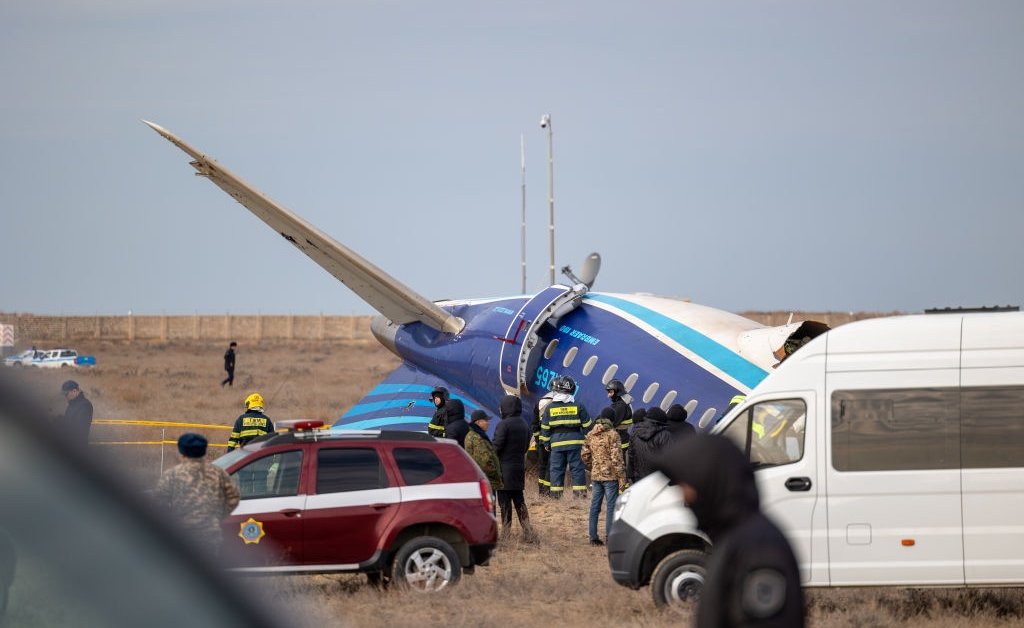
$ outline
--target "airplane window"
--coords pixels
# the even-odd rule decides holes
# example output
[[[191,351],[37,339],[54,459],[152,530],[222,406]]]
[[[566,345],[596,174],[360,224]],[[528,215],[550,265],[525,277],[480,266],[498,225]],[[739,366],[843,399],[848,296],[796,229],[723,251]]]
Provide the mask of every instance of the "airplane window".
[[[556,349],[558,345],[558,339],[553,339],[547,346],[544,352],[545,359],[550,359]]]
[[[586,362],[582,370],[582,374],[585,376],[589,376],[597,364],[598,360],[598,356],[591,356]]]
[[[698,400],[692,399],[686,403],[684,407],[687,412],[688,416],[692,416],[698,404]]]
[[[611,364],[606,370],[602,379],[602,384],[607,384],[614,376],[618,368],[618,364]]]
[[[677,391],[671,389],[665,396],[662,401],[660,405],[661,408],[666,411],[674,402],[677,396]]]
[[[637,373],[631,373],[627,378],[624,383],[624,388],[625,386],[626,391],[631,391],[639,377]]]
[[[659,383],[655,382],[648,386],[643,395],[642,399],[645,404],[649,403],[656,393],[659,387]]]
[[[566,354],[563,360],[563,367],[567,368],[571,365],[574,360],[576,356],[579,348],[574,346],[569,349]]]

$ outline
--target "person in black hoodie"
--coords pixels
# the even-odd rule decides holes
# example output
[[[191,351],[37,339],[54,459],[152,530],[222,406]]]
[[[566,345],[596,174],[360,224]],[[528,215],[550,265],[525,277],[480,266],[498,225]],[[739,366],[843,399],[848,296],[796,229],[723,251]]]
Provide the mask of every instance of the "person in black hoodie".
[[[501,421],[495,428],[493,442],[500,461],[503,481],[503,489],[496,492],[502,523],[502,538],[508,538],[511,533],[513,504],[527,542],[535,542],[536,536],[530,522],[527,508],[524,497],[525,481],[525,458],[531,438],[530,428],[522,415],[522,403],[518,396],[507,395],[499,402]]]
[[[627,468],[626,473],[631,483],[635,483],[654,471],[653,464],[654,456],[663,449],[672,439],[671,434],[667,428],[668,419],[666,413],[658,406],[647,409],[642,422],[635,423],[630,438],[630,446],[627,451]]]
[[[803,596],[797,563],[789,543],[774,523],[761,512],[756,484],[751,465],[742,452],[726,437],[715,435],[700,435],[674,442],[655,462],[655,467],[678,485],[700,528],[710,537],[713,547],[706,579],[695,616],[694,626],[789,628],[801,628],[805,625]]]
[[[666,413],[668,421],[667,427],[674,439],[695,435],[696,431],[693,425],[687,422],[688,413],[682,405],[678,404],[673,404]]]
[[[455,440],[465,449],[465,439],[470,427],[465,418],[465,407],[462,401],[456,398],[450,398],[444,405],[446,415],[444,433],[444,438]]]

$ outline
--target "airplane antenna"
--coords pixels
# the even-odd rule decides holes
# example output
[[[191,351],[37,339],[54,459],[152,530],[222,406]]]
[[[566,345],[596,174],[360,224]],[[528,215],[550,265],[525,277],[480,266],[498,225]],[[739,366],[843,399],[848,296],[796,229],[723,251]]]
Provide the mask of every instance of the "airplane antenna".
[[[526,245],[526,179],[525,156],[525,143],[524,134],[521,132],[521,233],[521,250],[522,294],[526,294],[527,284]]]
[[[549,265],[550,275],[550,285],[554,285],[555,281],[555,250],[554,227],[554,204],[553,181],[553,127],[550,114],[543,114],[540,124],[542,129],[547,129],[548,133],[548,194],[549,216],[549,241],[550,261]]]

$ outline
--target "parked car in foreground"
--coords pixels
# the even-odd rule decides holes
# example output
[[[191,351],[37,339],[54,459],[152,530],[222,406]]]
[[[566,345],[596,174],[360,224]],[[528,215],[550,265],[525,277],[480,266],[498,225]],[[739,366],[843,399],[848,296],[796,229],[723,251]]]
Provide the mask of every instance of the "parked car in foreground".
[[[38,351],[34,349],[29,349],[13,355],[9,356],[4,359],[4,365],[6,366],[15,367],[28,366],[32,364],[33,360],[44,352]]]
[[[264,436],[213,461],[227,471],[240,489],[242,501],[224,523],[225,539],[221,560],[228,569],[252,573],[288,573],[365,572],[372,583],[390,582],[422,591],[442,590],[489,561],[497,536],[490,484],[477,465],[457,443],[416,432],[324,430],[321,421],[296,422],[291,432]]]

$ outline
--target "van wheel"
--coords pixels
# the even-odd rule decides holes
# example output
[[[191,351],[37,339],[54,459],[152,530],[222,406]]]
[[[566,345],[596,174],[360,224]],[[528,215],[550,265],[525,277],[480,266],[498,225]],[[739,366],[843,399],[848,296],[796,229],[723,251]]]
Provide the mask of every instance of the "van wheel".
[[[436,537],[424,536],[411,539],[400,548],[395,558],[392,571],[393,581],[397,586],[424,592],[440,591],[457,582],[461,578],[462,569],[457,554],[450,544]]]
[[[657,566],[652,577],[652,593],[656,606],[660,608],[682,608],[698,601],[706,578],[707,553],[699,550],[686,549],[675,552],[664,558]]]

